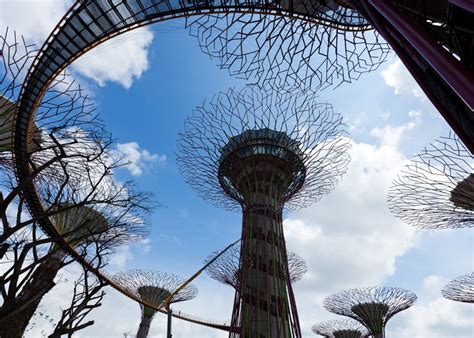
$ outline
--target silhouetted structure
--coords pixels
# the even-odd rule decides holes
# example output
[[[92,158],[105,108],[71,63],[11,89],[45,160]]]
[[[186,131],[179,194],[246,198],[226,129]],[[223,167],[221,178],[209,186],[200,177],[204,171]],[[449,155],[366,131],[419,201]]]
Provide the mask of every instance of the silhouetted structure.
[[[222,283],[230,286],[237,290],[239,289],[239,271],[240,249],[237,243],[230,248],[208,267],[206,271],[210,277]],[[300,280],[307,271],[307,267],[305,261],[298,255],[292,252],[287,252],[287,258],[290,282],[293,283]],[[205,262],[205,264],[215,257],[221,251],[218,251],[210,255]]]
[[[28,164],[31,175],[28,179],[36,185],[36,197],[40,199],[43,213],[32,215],[27,207],[22,182],[17,182],[13,168],[14,132],[14,121],[22,80],[36,52],[34,46],[30,45],[14,32],[7,30],[0,38],[0,182],[2,189],[0,195],[0,256],[2,268],[0,279],[0,337],[21,337],[43,298],[56,284],[55,278],[59,270],[73,261],[64,247],[70,248],[82,259],[89,259],[91,269],[103,267],[107,261],[107,256],[115,246],[144,236],[148,231],[144,223],[150,210],[149,195],[135,192],[129,183],[117,183],[111,176],[111,170],[121,164],[110,156],[108,137],[82,89],[65,73],[59,74],[47,90],[34,119],[27,129]],[[46,219],[58,236],[46,236],[38,225]],[[87,326],[73,327],[69,324],[69,333]],[[71,315],[69,323],[77,319],[76,315]]]
[[[282,222],[283,207],[297,208],[319,200],[322,195],[330,191],[346,168],[349,158],[346,151],[350,144],[343,131],[341,117],[333,112],[329,104],[316,104],[314,96],[296,95],[283,91],[261,92],[248,86],[239,92],[232,90],[216,95],[209,105],[196,108],[192,117],[186,119],[184,131],[179,134],[178,147],[178,165],[187,182],[206,200],[230,210],[242,210],[243,220],[239,266],[240,274],[240,288],[236,291],[231,326],[231,336],[252,337],[301,337],[295,301],[290,281]]]
[[[389,190],[388,197],[389,208],[395,215],[404,221],[415,226],[426,229],[436,229],[474,227],[474,156],[455,135],[450,135],[434,142],[422,152],[415,157],[401,172]]]
[[[327,338],[356,338],[369,337],[369,333],[367,329],[362,325],[358,322],[351,319],[339,319],[335,320],[331,320],[323,322],[317,324],[312,327],[312,331],[316,334],[320,335]]]
[[[388,321],[396,314],[410,307],[417,299],[416,295],[410,291],[394,287],[367,287],[363,288],[353,289],[343,291],[327,298],[324,302],[324,306],[328,311],[355,319],[366,327],[374,338],[381,338],[385,337],[385,327]]]
[[[375,70],[384,62],[389,51],[389,46],[357,11],[342,1],[295,1],[295,8],[307,10],[320,19],[317,23],[280,15],[252,13],[214,13],[201,16],[187,17],[187,24],[191,35],[196,36],[202,51],[218,60],[220,68],[228,69],[230,74],[246,78],[253,83],[278,87],[293,86],[303,91],[311,90],[318,91],[327,87],[335,87],[344,82],[351,82],[358,79],[362,74]]]
[[[465,275],[456,278],[446,285],[441,291],[443,296],[448,299],[455,301],[470,303],[474,303],[474,271]]]
[[[197,288],[190,284],[188,285],[172,296],[172,295],[186,280],[172,274],[147,270],[140,270],[136,269],[116,274],[112,280],[117,284],[133,293],[140,298],[146,303],[155,307],[160,307],[165,306],[168,312],[168,333],[167,337],[171,338],[171,311],[170,304],[186,301],[195,298],[198,292]],[[151,322],[157,311],[150,307],[140,304],[142,316],[140,325],[137,334],[137,338],[143,338],[147,337]]]

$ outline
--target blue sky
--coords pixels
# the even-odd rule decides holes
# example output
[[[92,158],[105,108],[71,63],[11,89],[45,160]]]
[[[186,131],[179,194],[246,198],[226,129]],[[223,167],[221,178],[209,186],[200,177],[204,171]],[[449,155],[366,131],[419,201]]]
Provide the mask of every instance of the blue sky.
[[[439,136],[448,135],[449,128],[421,92],[399,61],[392,54],[380,69],[364,76],[357,82],[321,92],[320,99],[331,103],[336,111],[343,114],[353,139],[352,161],[347,174],[336,189],[317,204],[301,211],[285,214],[285,228],[289,249],[302,256],[308,263],[309,273],[294,287],[304,336],[311,337],[310,327],[316,322],[336,317],[322,309],[322,300],[332,293],[346,288],[375,285],[391,285],[407,288],[418,294],[419,300],[414,308],[397,316],[388,324],[389,337],[473,337],[474,310],[471,306],[443,300],[438,290],[451,279],[474,269],[473,233],[468,230],[420,231],[402,223],[390,214],[385,203],[386,191],[397,172],[406,161]],[[140,188],[152,191],[163,205],[153,214],[151,235],[145,242],[119,249],[110,266],[110,272],[134,267],[161,270],[187,276],[199,268],[208,254],[239,238],[241,223],[240,215],[219,209],[203,201],[187,186],[177,170],[175,155],[177,133],[195,106],[232,86],[240,89],[246,82],[230,76],[199,50],[196,39],[187,34],[183,21],[177,20],[158,24],[112,41],[105,47],[100,47],[77,61],[72,67],[75,76],[90,92],[109,130],[117,141],[117,149],[130,158],[134,166],[116,172],[119,180],[133,179]],[[36,43],[41,43],[67,7],[67,3],[59,0],[29,1],[0,0],[0,30],[8,25]],[[118,337],[124,332],[135,332],[139,318],[139,306],[111,290],[102,307],[91,315],[98,323],[77,335],[83,337]],[[203,275],[196,283],[201,291],[197,299],[176,308],[201,317],[225,321],[230,317],[233,294],[229,289]],[[224,333],[174,320],[175,337],[226,337]],[[43,301],[42,307],[56,313],[70,291],[70,284],[62,284]],[[158,315],[151,326],[152,337],[164,337],[164,317]],[[77,268],[71,267],[64,272],[66,276],[74,274]],[[32,337],[38,335],[39,330],[31,332]]]

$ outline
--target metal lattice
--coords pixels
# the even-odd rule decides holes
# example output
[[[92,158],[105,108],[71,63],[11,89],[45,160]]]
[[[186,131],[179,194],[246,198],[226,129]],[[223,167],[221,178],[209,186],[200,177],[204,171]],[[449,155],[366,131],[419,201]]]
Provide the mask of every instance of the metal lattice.
[[[207,274],[216,281],[228,285],[237,290],[239,287],[238,273],[240,254],[240,248],[236,243],[209,266],[206,270]],[[287,258],[290,281],[293,283],[299,281],[307,271],[307,266],[305,261],[299,256],[293,252],[288,252]],[[217,251],[209,256],[204,263],[206,263],[215,257],[221,251]]]
[[[240,91],[230,89],[225,93],[219,93],[208,104],[196,108],[192,116],[186,120],[184,131],[179,133],[177,161],[181,172],[190,186],[207,201],[217,206],[236,211],[241,209],[240,203],[226,193],[220,185],[219,172],[221,150],[231,138],[237,136],[246,131],[269,128],[283,133],[296,142],[302,153],[301,159],[305,168],[305,178],[298,192],[283,202],[288,209],[298,209],[318,201],[324,194],[329,193],[346,170],[350,159],[348,152],[350,142],[339,114],[334,112],[330,103],[318,103],[315,96],[283,91],[262,91],[253,86],[249,86]]]
[[[402,171],[389,190],[388,203],[391,211],[402,220],[419,228],[430,229],[474,227],[474,156],[455,135],[450,135],[434,142],[422,152],[415,157]]]
[[[442,294],[445,298],[456,301],[470,303],[474,303],[474,271],[465,275],[460,276],[456,278],[446,285],[442,290]]]
[[[345,290],[329,297],[324,301],[324,306],[328,311],[355,319],[369,329],[370,333],[375,336],[384,334],[386,324],[395,314],[407,309],[414,304],[417,298],[415,294],[410,291],[395,287],[366,287],[361,288]]]
[[[368,337],[369,333],[366,327],[362,325],[358,322],[351,319],[338,319],[336,320],[331,320],[322,322],[317,324],[312,327],[312,331],[316,334],[329,338],[357,338]]]
[[[352,82],[359,79],[361,75],[377,69],[385,60],[390,50],[389,46],[367,23],[354,9],[338,5],[331,9],[317,2],[308,2],[319,8],[319,14],[327,20],[317,23],[279,15],[236,13],[221,13],[188,17],[187,24],[191,35],[197,38],[202,51],[218,61],[220,67],[228,70],[230,74],[247,79],[252,83],[277,87],[292,86],[304,91],[311,90],[317,91],[329,87],[336,87],[345,82]]]

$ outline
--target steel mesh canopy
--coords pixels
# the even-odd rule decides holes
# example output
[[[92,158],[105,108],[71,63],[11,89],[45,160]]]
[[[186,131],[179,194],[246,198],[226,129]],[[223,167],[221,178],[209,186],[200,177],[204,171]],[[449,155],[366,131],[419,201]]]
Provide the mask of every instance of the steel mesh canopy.
[[[303,180],[299,182],[299,191],[285,200],[286,206],[291,209],[299,208],[319,200],[323,194],[327,193],[333,188],[340,177],[346,170],[349,159],[347,152],[351,144],[343,128],[341,116],[333,111],[328,103],[317,103],[315,97],[302,94],[295,94],[284,90],[276,91],[259,90],[254,86],[249,86],[240,91],[230,89],[225,93],[220,93],[213,98],[209,104],[197,107],[192,116],[186,120],[184,130],[178,135],[178,152],[177,161],[181,172],[190,186],[206,200],[217,206],[222,206],[230,210],[240,210],[240,203],[234,198],[237,193],[231,194],[223,189],[219,171],[221,166],[222,156],[231,140],[241,139],[246,135],[263,134],[275,139],[278,146],[267,148],[248,146],[252,151],[270,153],[278,157],[291,148],[289,152],[295,154],[295,145],[299,146],[298,159],[304,167]],[[275,137],[282,134],[285,137]]]
[[[239,243],[236,243],[223,254],[206,269],[207,274],[213,279],[230,286],[237,290],[239,289],[239,279],[238,275],[240,254],[240,250]],[[287,258],[290,281],[293,283],[300,280],[307,271],[307,267],[305,261],[298,255],[292,252],[288,252]],[[206,259],[205,264],[215,257],[215,256],[221,252],[219,251],[213,253]]]
[[[317,324],[312,327],[312,331],[316,334],[329,338],[355,338],[368,337],[369,333],[365,327],[358,322],[351,319],[339,319],[335,320],[331,320],[322,322]]]
[[[455,301],[470,303],[474,303],[474,271],[465,275],[456,278],[446,285],[441,291],[443,296],[448,299]]]
[[[114,274],[113,280],[117,285],[135,295],[150,305],[157,307],[164,306],[163,302],[185,282],[185,279],[173,274],[149,270],[144,270],[135,269]],[[170,300],[170,304],[186,301],[195,298],[198,292],[197,288],[190,283],[181,290]],[[141,304],[142,311],[145,315],[156,312],[156,311]]]
[[[389,209],[398,217],[404,221],[417,227],[427,229],[436,229],[474,227],[474,156],[455,135],[449,135],[434,142],[422,152],[415,157],[401,172],[390,188],[388,196]]]
[[[327,298],[324,302],[324,307],[329,311],[341,315],[353,318],[358,321],[370,330],[371,334],[381,334],[388,320],[398,313],[408,308],[413,305],[417,298],[415,294],[410,291],[395,287],[365,287],[363,288],[351,289],[340,292]]]
[[[292,17],[268,14],[230,13],[219,13],[187,18],[187,24],[191,35],[197,38],[202,51],[218,61],[220,67],[228,70],[230,74],[247,79],[252,83],[277,87],[294,86],[300,90],[312,90],[316,91],[329,87],[335,87],[345,82],[353,82],[363,74],[377,69],[385,60],[390,49],[377,32],[372,30],[362,16],[355,9],[339,5],[340,1],[325,1],[326,5],[321,1],[301,1],[301,7],[312,6],[309,12],[318,13],[318,21],[313,22]]]
[[[52,217],[54,226],[68,243],[77,243],[90,236],[99,235],[107,231],[109,226],[108,221],[101,213],[89,207],[83,206],[73,207],[59,212]]]

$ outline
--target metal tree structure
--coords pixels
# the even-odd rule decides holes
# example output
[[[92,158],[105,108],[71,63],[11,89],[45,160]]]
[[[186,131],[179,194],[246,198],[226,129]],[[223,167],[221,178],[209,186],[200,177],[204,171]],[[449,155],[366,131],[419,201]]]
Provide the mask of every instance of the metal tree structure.
[[[291,285],[282,222],[282,212],[284,208],[299,208],[319,200],[322,195],[329,192],[346,169],[349,157],[346,151],[351,145],[344,132],[341,117],[333,112],[329,104],[318,104],[313,96],[296,95],[283,91],[262,92],[251,86],[239,91],[230,90],[226,93],[220,93],[207,105],[198,107],[192,116],[186,120],[184,130],[178,136],[178,165],[188,184],[206,200],[230,210],[241,210],[243,218],[239,264],[240,284],[235,296],[230,335],[234,337],[301,337],[296,305]]]
[[[147,270],[142,270],[134,269],[116,274],[113,278],[114,282],[133,293],[150,305],[158,307],[166,306],[168,313],[168,333],[167,337],[171,337],[171,311],[170,304],[186,301],[195,298],[198,292],[197,288],[189,283],[170,298],[171,295],[186,281],[182,278],[172,274]],[[140,304],[142,316],[139,328],[136,337],[141,338],[147,337],[151,322],[157,311],[147,306]]]
[[[236,290],[239,290],[239,270],[240,248],[235,244],[223,254],[215,261],[209,265],[206,269],[207,274],[213,279],[230,286]],[[290,282],[293,283],[300,280],[307,271],[306,262],[298,255],[292,252],[287,252],[287,259]],[[204,263],[206,264],[220,252],[216,252],[209,256]]]
[[[417,298],[415,294],[407,290],[394,287],[364,287],[366,288],[349,289],[328,297],[324,302],[324,307],[329,311],[333,313],[353,318],[365,326],[374,338],[381,338],[385,337],[385,328],[388,321],[396,314],[408,308],[413,305]]]
[[[388,197],[389,208],[395,215],[404,221],[417,227],[427,229],[437,229],[474,227],[474,156],[455,135],[449,135],[434,142],[422,152],[415,157],[401,172],[389,190]]]
[[[388,45],[360,14],[345,1],[307,1],[302,0],[294,2],[293,6],[318,18],[316,22],[303,21],[297,16],[290,17],[274,14],[247,13],[243,12],[215,13],[187,18],[187,25],[191,35],[197,37],[201,50],[213,58],[217,59],[220,67],[228,70],[230,74],[246,78],[252,83],[277,87],[294,86],[303,91],[312,90],[317,91],[331,86],[335,87],[342,83],[355,81],[363,74],[377,69],[385,60],[390,49]]]
[[[368,337],[369,333],[366,328],[358,322],[351,319],[338,319],[336,320],[331,320],[323,322],[317,324],[312,327],[312,331],[316,334],[320,335],[327,338],[357,338]]]
[[[474,272],[472,272],[458,277],[453,280],[444,287],[441,292],[444,297],[451,300],[456,301],[470,303],[474,303]]]

